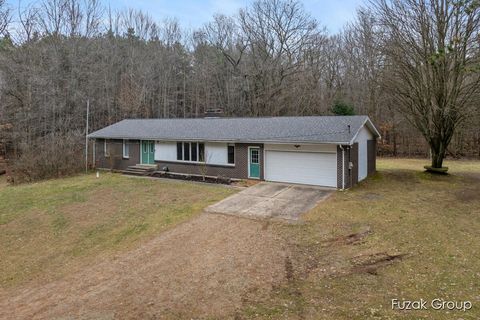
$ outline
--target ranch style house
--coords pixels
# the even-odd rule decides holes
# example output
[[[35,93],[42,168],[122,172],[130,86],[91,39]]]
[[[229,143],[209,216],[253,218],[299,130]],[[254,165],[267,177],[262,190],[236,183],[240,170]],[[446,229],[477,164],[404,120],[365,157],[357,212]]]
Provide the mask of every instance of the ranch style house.
[[[130,166],[139,164],[155,166],[159,170],[193,175],[205,172],[211,176],[220,176],[236,179],[257,179],[269,181],[313,185],[343,189],[350,188],[376,171],[376,151],[377,139],[381,136],[368,116],[350,116],[263,117],[255,118],[228,118],[224,117],[185,119],[126,119],[92,133],[87,137],[94,140],[94,160],[97,168],[124,170]]]

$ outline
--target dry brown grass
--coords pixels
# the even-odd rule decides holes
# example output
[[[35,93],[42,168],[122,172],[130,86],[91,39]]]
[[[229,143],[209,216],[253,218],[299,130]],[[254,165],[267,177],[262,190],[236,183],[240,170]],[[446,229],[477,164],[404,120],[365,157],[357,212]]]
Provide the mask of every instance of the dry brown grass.
[[[260,180],[250,179],[245,179],[233,183],[234,186],[243,187],[250,187],[255,185],[261,182]]]
[[[446,165],[450,167],[450,176],[432,175],[423,171],[426,160],[394,159],[379,159],[378,164],[378,174],[351,190],[337,193],[322,203],[305,216],[306,224],[294,226],[282,226],[276,231],[284,235],[294,253],[292,262],[296,281],[289,282],[275,290],[268,299],[245,306],[244,318],[262,319],[480,319],[480,261],[479,257],[480,203],[480,161],[447,161]],[[392,298],[413,300],[439,298],[471,301],[474,307],[468,312],[449,312],[432,310],[403,312],[391,310]]]
[[[102,184],[87,176],[22,187],[0,189],[0,200],[9,199],[13,193],[25,201],[0,205],[4,225],[9,225],[15,232],[0,235],[3,246],[0,256],[10,259],[11,267],[3,259],[1,267],[15,279],[3,278],[3,284],[8,286],[3,305],[17,308],[18,314],[26,318],[33,314],[46,318],[71,314],[95,317],[146,318],[267,319],[478,319],[480,315],[480,267],[478,233],[480,229],[480,161],[447,161],[451,174],[442,176],[424,173],[422,160],[380,159],[378,165],[379,173],[350,191],[336,193],[308,213],[303,224],[286,224],[210,215],[203,215],[173,229],[169,228],[189,218],[208,204],[234,191],[224,187],[178,182],[161,182],[110,176]],[[467,312],[417,311],[406,312],[391,310],[392,298],[403,299],[437,298],[473,301],[473,309]],[[63,272],[62,278],[45,284],[30,281],[29,275],[45,277],[45,270],[35,269],[37,265]],[[102,257],[102,263],[84,267],[91,257]],[[57,303],[60,298],[65,304]]]
[[[203,208],[233,193],[234,189],[213,185],[194,184],[175,181],[136,179],[114,174],[104,173],[99,180],[93,175],[87,175],[17,186],[2,186],[0,181],[0,264],[0,287],[7,288],[32,281],[46,281],[56,279],[101,256],[135,247],[140,243],[181,222],[185,221],[202,211]]]
[[[68,274],[61,279],[44,284],[29,284],[20,288],[12,288],[3,294],[0,290],[0,319],[181,319],[223,319],[232,317],[248,297],[263,297],[268,295],[272,287],[281,284],[285,277],[283,271],[288,252],[284,250],[281,240],[268,230],[262,230],[262,224],[257,221],[222,215],[202,214],[165,232],[131,250],[120,252],[99,262]]]
[[[0,178],[0,190],[8,185],[7,182],[7,180],[6,175],[1,175]]]

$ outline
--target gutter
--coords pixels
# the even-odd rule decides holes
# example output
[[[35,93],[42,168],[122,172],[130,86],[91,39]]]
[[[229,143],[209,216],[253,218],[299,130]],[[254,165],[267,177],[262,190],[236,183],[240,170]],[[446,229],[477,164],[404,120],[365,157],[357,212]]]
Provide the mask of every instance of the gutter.
[[[175,141],[196,142],[208,142],[231,143],[253,143],[260,144],[258,143],[267,144],[303,144],[320,145],[324,144],[331,145],[339,145],[352,144],[348,141],[336,141],[334,142],[330,141],[326,142],[305,140],[306,141],[293,140],[289,141],[281,140],[243,140],[221,139],[190,138],[163,138],[141,137],[110,136],[106,136],[88,135],[89,139],[118,139],[139,140],[160,141],[177,142]]]

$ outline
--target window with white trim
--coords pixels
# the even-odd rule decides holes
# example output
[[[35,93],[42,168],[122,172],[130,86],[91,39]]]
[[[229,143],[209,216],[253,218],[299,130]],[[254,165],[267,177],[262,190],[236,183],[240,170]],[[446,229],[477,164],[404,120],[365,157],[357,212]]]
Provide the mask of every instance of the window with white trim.
[[[204,162],[204,153],[205,148],[204,143],[196,142],[177,142],[177,161],[194,162]]]
[[[123,158],[128,159],[129,157],[129,140],[123,140]]]
[[[235,146],[234,144],[230,144],[229,143],[227,153],[228,151],[227,160],[228,164],[235,164]]]
[[[109,151],[108,144],[108,140],[106,139],[104,139],[104,155],[105,157],[109,157],[110,156]]]
[[[190,143],[186,142],[184,143],[183,144],[183,160],[186,161],[190,161]]]

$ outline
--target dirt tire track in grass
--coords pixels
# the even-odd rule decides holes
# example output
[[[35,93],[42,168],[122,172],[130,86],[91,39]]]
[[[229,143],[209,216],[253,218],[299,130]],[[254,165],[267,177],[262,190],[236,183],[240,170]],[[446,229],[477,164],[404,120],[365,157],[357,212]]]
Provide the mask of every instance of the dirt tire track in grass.
[[[263,229],[261,222],[229,216],[203,214],[164,233],[136,249],[87,268],[79,273],[45,285],[25,286],[21,288],[0,293],[0,318],[31,319],[53,319],[62,317],[89,318],[165,318],[213,316],[220,317],[234,314],[236,309],[241,307],[243,293],[253,290],[259,295],[268,295],[272,288],[285,280],[285,260],[289,253],[283,246],[282,239],[269,229]]]

